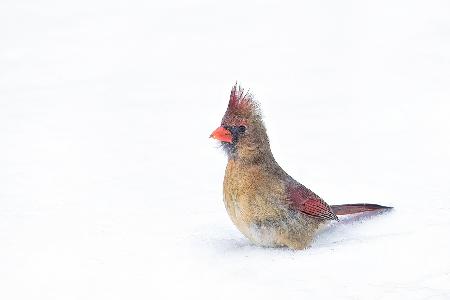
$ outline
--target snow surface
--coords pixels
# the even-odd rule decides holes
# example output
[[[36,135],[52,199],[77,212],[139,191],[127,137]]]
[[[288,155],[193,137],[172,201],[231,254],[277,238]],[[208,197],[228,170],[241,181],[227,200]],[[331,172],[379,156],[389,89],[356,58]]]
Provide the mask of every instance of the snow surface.
[[[0,299],[306,299],[450,299],[450,2],[442,1],[254,1],[117,1],[93,0],[65,1],[1,0],[0,11]],[[373,202],[396,207],[392,213],[332,225],[305,251],[259,248],[250,244],[232,225],[222,203],[222,179],[227,158],[207,136],[218,126],[235,79],[251,90],[261,102],[274,154],[285,170],[330,203]]]

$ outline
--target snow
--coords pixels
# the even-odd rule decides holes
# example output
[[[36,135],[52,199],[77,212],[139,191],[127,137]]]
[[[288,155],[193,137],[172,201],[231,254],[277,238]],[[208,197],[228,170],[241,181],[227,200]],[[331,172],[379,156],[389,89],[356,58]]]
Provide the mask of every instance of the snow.
[[[0,299],[303,299],[450,299],[450,83],[450,6],[448,1],[252,1],[98,1],[2,0],[0,8]],[[275,157],[287,172],[332,204],[359,202],[372,202],[396,207],[392,213],[333,224],[305,251],[253,247],[231,224],[222,202],[222,179],[227,158],[207,136],[218,126],[235,80],[251,90],[261,103]]]

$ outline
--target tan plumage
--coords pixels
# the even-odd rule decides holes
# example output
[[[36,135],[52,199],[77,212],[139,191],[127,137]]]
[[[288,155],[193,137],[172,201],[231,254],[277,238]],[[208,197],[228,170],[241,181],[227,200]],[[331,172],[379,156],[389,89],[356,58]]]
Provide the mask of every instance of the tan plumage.
[[[286,187],[282,178],[284,174],[278,166],[259,164],[249,164],[243,163],[238,160],[229,160],[226,169],[224,181],[224,202],[228,213],[232,221],[243,234],[255,244],[265,246],[287,246],[294,249],[303,249],[311,242],[322,221],[291,210],[289,200],[286,195]]]

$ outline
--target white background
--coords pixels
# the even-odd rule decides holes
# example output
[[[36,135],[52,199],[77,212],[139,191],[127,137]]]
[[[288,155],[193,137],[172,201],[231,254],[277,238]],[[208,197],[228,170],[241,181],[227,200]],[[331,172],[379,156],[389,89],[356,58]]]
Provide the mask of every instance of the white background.
[[[117,1],[93,0],[67,1],[1,0],[0,5],[0,299],[255,299],[446,299],[450,299],[450,5],[448,1],[259,1]],[[208,136],[219,124],[235,80],[252,91],[261,103],[275,157],[284,169],[331,204],[367,201],[396,207],[392,213],[353,222],[334,224],[318,237],[310,249],[303,251],[258,248],[250,244],[230,223],[222,203],[222,182],[226,157]]]

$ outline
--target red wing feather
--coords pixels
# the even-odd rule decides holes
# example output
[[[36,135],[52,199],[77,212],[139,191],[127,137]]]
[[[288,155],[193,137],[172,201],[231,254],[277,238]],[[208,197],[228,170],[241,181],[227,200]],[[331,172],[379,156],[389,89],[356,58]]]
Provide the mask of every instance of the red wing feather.
[[[324,220],[338,220],[337,216],[333,212],[329,205],[318,196],[304,186],[300,185],[299,186],[291,187],[288,191],[289,195],[289,199],[294,209],[310,216],[316,218]]]

